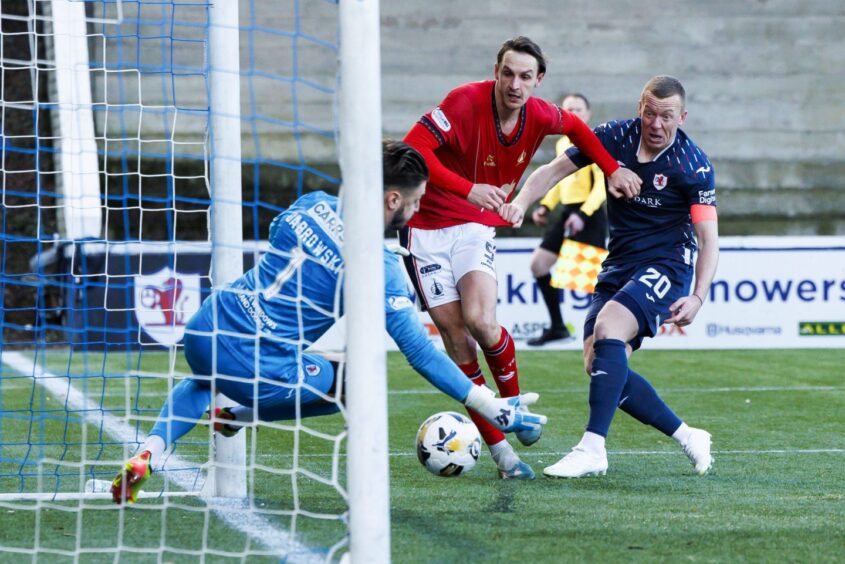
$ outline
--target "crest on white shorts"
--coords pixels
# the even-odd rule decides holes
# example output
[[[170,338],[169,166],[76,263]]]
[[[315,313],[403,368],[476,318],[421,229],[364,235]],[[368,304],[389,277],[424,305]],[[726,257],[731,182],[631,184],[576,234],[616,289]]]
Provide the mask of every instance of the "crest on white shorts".
[[[187,274],[177,273],[168,266],[155,273],[135,275],[135,314],[141,328],[153,339],[163,345],[172,345],[177,343],[183,338],[186,322],[199,310],[201,299],[201,283],[199,274]]]

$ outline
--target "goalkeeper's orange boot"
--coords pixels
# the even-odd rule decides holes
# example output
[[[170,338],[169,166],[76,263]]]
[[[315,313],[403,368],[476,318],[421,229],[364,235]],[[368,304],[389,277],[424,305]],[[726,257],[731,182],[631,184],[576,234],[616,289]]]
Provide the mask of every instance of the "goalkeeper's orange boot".
[[[143,451],[130,459],[125,463],[124,468],[120,471],[112,482],[111,491],[114,502],[118,504],[125,503],[132,504],[137,501],[142,485],[151,476],[150,459],[151,455],[150,451]]]
[[[214,431],[219,433],[226,437],[232,437],[240,431],[242,427],[237,425],[233,425],[225,422],[226,421],[236,421],[236,418],[229,407],[225,407],[221,408],[215,408],[214,411],[213,416],[209,413],[210,418],[212,419]]]

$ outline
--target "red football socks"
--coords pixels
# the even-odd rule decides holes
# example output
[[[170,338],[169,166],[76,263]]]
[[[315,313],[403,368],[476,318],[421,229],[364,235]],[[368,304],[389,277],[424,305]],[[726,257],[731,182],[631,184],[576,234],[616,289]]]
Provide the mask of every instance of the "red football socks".
[[[483,350],[485,358],[496,383],[501,397],[512,397],[520,394],[514,344],[512,337],[505,328],[501,326],[501,336],[498,343],[488,350]]]
[[[505,440],[504,434],[485,418],[475,411],[467,408],[467,412],[479,431],[484,441],[487,445],[493,445]],[[477,360],[466,364],[458,365],[465,375],[476,385],[485,385],[485,379]]]

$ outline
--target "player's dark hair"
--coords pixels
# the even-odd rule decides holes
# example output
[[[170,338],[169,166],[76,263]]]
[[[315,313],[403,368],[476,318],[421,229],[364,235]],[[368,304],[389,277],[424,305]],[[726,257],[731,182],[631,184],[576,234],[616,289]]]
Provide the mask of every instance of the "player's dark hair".
[[[585,104],[586,108],[589,110],[591,107],[590,103],[587,97],[579,92],[569,92],[560,97],[561,105],[564,99],[571,97],[582,99]]]
[[[648,92],[657,98],[661,99],[665,99],[675,95],[679,96],[682,104],[682,108],[685,107],[685,90],[682,84],[677,78],[667,75],[659,75],[650,79],[644,86],[641,96],[641,101]]]
[[[497,57],[497,64],[501,64],[505,53],[508,51],[514,51],[527,54],[533,56],[536,60],[538,64],[538,74],[544,74],[546,71],[546,66],[547,62],[539,46],[529,38],[522,36],[516,36],[504,42],[499,51]]]
[[[421,154],[411,146],[403,142],[387,140],[383,142],[383,179],[384,189],[405,189],[416,188],[419,184],[428,180],[429,176],[429,171],[425,161]]]

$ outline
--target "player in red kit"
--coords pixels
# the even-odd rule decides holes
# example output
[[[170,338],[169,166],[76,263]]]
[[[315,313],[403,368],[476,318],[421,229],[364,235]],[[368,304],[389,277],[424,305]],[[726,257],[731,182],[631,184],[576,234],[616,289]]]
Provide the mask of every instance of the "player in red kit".
[[[476,343],[480,346],[501,395],[506,398],[520,393],[513,339],[496,318],[497,286],[495,262],[495,226],[508,225],[497,214],[498,207],[511,199],[514,190],[539,145],[547,135],[566,135],[604,171],[610,185],[639,192],[640,178],[617,164],[590,130],[577,116],[531,95],[544,77],[547,63],[538,45],[526,37],[516,37],[503,43],[494,66],[494,80],[464,84],[451,91],[439,105],[423,116],[404,138],[424,156],[431,173],[419,211],[399,237],[411,255],[404,261],[423,307],[428,310],[443,339],[447,352],[475,384],[485,384],[477,358]],[[501,478],[533,479],[533,469],[521,461],[503,434],[476,414],[469,411],[494,457]],[[539,431],[516,434],[521,443],[531,445],[541,437]]]

